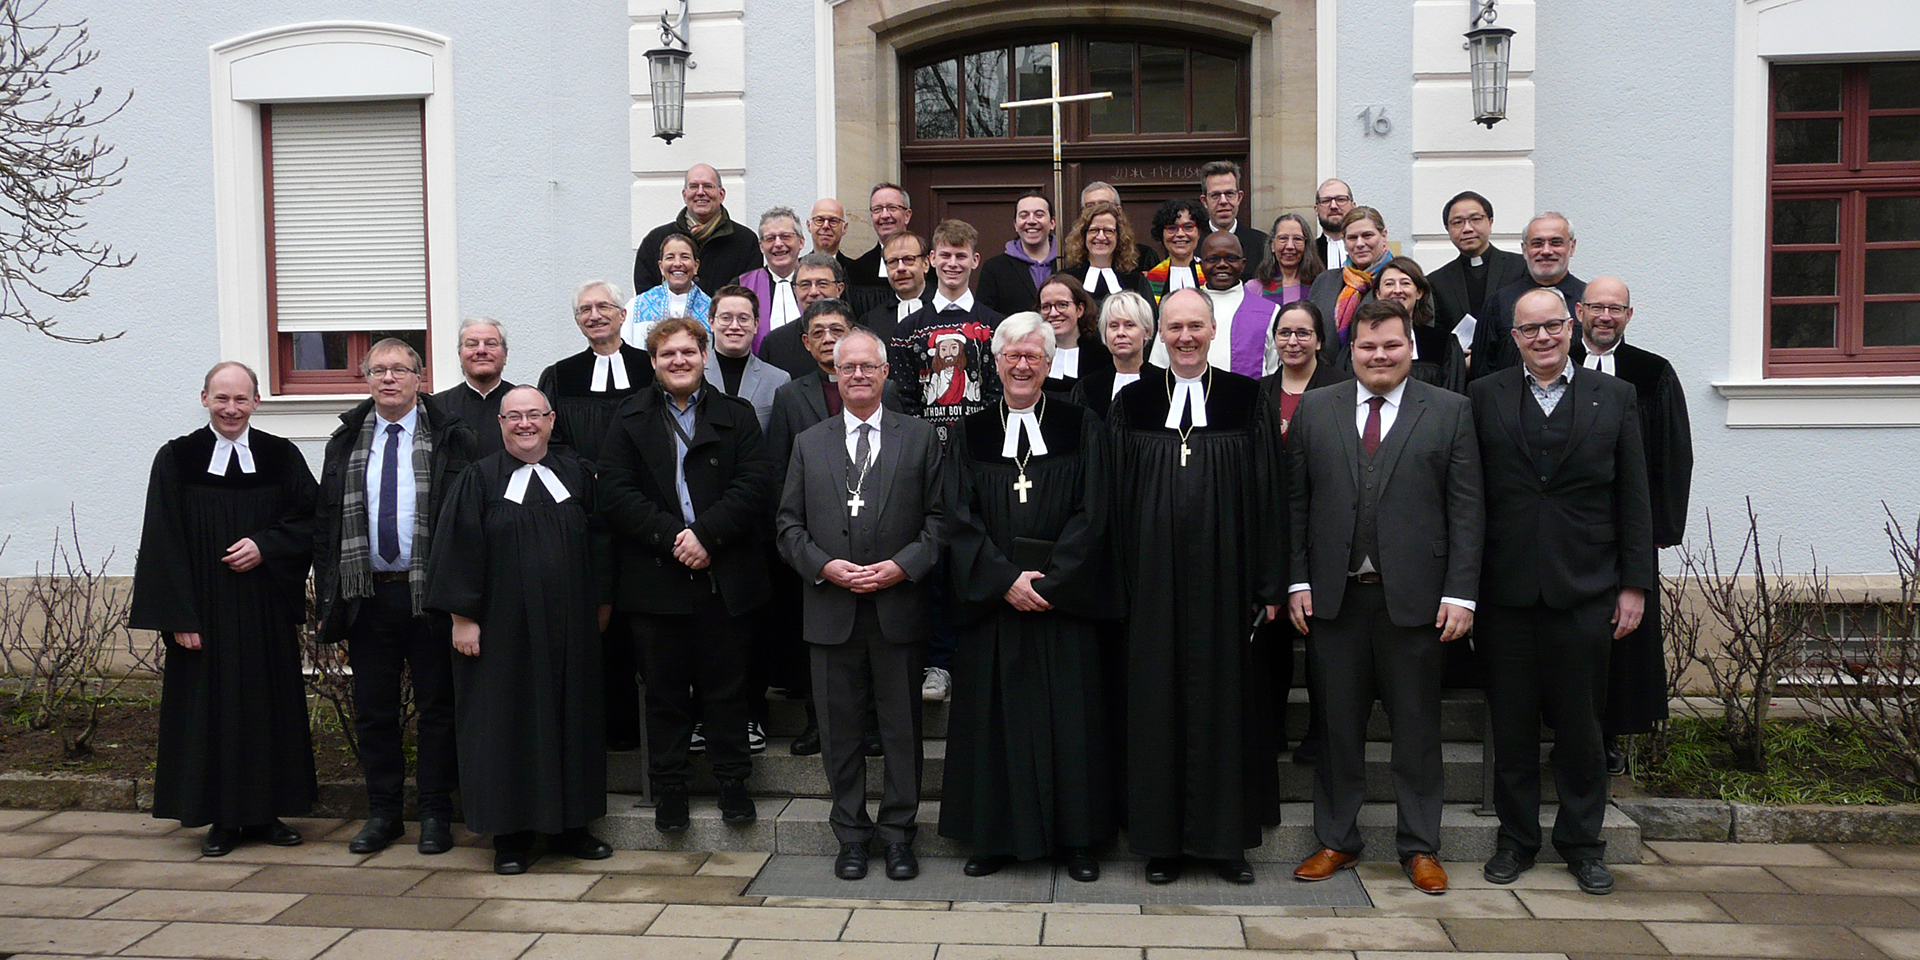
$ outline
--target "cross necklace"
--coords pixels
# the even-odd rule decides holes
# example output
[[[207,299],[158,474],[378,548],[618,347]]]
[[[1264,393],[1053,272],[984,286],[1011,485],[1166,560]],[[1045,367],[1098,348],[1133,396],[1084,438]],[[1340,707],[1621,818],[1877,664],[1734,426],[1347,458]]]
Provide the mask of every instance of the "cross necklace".
[[[1184,468],[1188,465],[1188,459],[1191,452],[1187,440],[1195,425],[1195,418],[1188,415],[1188,424],[1185,428],[1178,430],[1180,441],[1180,466]],[[1201,399],[1202,406],[1206,404],[1210,393],[1212,365],[1210,363],[1205,370]],[[1170,368],[1167,372],[1167,389],[1170,406],[1174,400],[1174,375]]]
[[[1026,455],[1015,458],[1018,475],[1012,487],[1017,494],[1020,503],[1028,503],[1028,493],[1034,485],[1025,475],[1024,467],[1033,454],[1032,444],[1028,442]],[[1004,434],[1010,430],[1008,407],[1003,398],[1000,410],[1000,418]],[[1046,398],[1043,392],[1036,409],[1035,419],[1036,425],[1043,423]],[[1018,448],[1018,441],[1016,441],[1016,451]]]
[[[847,501],[851,517],[858,517],[861,508],[867,503],[861,495],[867,473],[875,458],[874,453],[870,451],[865,461],[861,463],[857,481],[852,485],[848,486],[847,491],[850,495]]]

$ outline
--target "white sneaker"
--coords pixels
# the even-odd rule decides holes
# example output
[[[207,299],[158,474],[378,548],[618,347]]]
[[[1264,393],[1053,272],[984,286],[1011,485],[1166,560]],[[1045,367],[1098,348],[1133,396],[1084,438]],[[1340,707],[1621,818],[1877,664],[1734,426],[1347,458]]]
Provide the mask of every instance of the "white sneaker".
[[[949,671],[943,668],[931,667],[926,669],[922,689],[923,701],[946,701],[950,697],[952,681]]]
[[[762,725],[756,721],[749,721],[747,739],[750,754],[760,754],[766,750],[767,739]]]
[[[704,754],[706,747],[703,735],[703,724],[696,723],[691,732],[688,749],[689,755],[697,755]]]

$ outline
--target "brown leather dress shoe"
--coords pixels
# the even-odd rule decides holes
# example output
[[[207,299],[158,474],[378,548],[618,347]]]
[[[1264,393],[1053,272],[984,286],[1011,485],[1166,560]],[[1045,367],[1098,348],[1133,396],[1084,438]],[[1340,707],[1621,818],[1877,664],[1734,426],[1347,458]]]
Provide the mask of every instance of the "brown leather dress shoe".
[[[1358,855],[1340,852],[1327,848],[1322,848],[1299,865],[1293,873],[1294,879],[1302,881],[1321,881],[1329,879],[1342,869],[1351,868],[1359,859]]]
[[[1439,895],[1447,892],[1448,878],[1441,864],[1432,853],[1417,853],[1403,861],[1403,869],[1414,887],[1424,893],[1431,895]]]

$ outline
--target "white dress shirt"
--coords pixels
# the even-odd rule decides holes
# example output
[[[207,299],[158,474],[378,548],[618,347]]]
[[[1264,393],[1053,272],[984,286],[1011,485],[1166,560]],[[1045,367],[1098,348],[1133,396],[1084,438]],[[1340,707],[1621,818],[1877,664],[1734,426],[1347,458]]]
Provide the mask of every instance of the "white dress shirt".
[[[231,460],[237,457],[243,474],[252,474],[256,472],[256,466],[250,450],[250,426],[242,430],[238,438],[230,440],[221,435],[216,428],[213,431],[216,441],[207,471],[212,476],[221,477],[227,473]]]
[[[390,421],[375,412],[372,445],[366,469],[366,493],[369,541],[372,569],[380,573],[409,570],[417,493],[412,466],[412,452],[419,410],[417,404],[398,420],[401,431],[393,464],[386,461],[385,452]],[[395,470],[396,514],[399,555],[390,565],[381,557],[378,536],[381,481],[387,470]]]
[[[873,462],[877,463],[881,449],[882,437],[881,422],[885,409],[883,405],[876,408],[871,416],[863,421],[850,409],[843,407],[843,418],[846,430],[845,443],[850,461],[855,460],[858,443],[859,427],[862,423],[869,424],[873,428],[868,437],[869,455]],[[861,466],[857,461],[851,464],[848,479],[850,483],[858,483]]]

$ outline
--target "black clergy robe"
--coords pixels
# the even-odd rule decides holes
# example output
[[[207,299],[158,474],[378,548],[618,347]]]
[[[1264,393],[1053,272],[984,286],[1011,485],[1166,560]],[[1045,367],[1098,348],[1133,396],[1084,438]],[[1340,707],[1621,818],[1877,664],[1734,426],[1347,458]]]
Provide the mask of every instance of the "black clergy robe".
[[[606,391],[591,391],[596,356],[590,348],[558,361],[546,368],[539,378],[538,387],[548,398],[556,413],[552,443],[564,445],[591,463],[597,462],[603,440],[612,422],[617,408],[627,398],[651,385],[655,376],[648,354],[629,344],[623,344],[617,353],[625,365],[629,379],[628,389],[617,389],[609,378]]]
[[[1286,603],[1287,532],[1279,410],[1262,399],[1255,380],[1213,368],[1207,401],[1208,427],[1193,429],[1185,439],[1165,425],[1172,383],[1170,374],[1129,384],[1115,398],[1109,417],[1115,445],[1113,479],[1116,551],[1128,593],[1128,844],[1135,853],[1151,857],[1236,858],[1261,843],[1260,822],[1277,811],[1277,771],[1269,738],[1277,735],[1278,701],[1253,663],[1249,638],[1259,606]],[[1182,445],[1191,450],[1183,467]]]
[[[503,450],[503,436],[498,417],[501,400],[515,385],[502,379],[485,397],[481,395],[464,379],[453,386],[434,395],[441,409],[456,416],[474,430],[475,435],[474,454],[475,459]]]
[[[1614,375],[1635,387],[1642,439],[1646,449],[1653,536],[1656,547],[1675,546],[1684,539],[1693,465],[1690,422],[1682,386],[1671,364],[1662,356],[1622,341],[1614,351]],[[1602,727],[1607,735],[1646,733],[1668,717],[1668,690],[1658,590],[1648,592],[1641,624],[1633,633],[1614,641],[1609,668],[1608,704]],[[1587,352],[1583,341],[1575,336],[1571,354],[1574,363],[1587,366]]]
[[[597,609],[610,592],[604,573],[604,545],[596,546],[593,475],[583,459],[552,449],[541,463],[552,470],[571,496],[558,504],[537,476],[530,476],[520,504],[504,498],[511,476],[523,463],[504,451],[473,463],[456,482],[442,511],[429,564],[427,607],[472,619],[480,624],[479,657],[453,655],[456,737],[466,823],[474,832],[494,835],[532,830],[550,834],[586,825],[605,814],[606,772]]]
[[[266,824],[276,817],[307,815],[317,795],[298,632],[306,617],[305,585],[312,554],[316,484],[303,454],[289,441],[252,428],[248,440],[256,472],[244,473],[236,451],[221,477],[207,473],[217,437],[206,427],[167,443],[153,460],[128,624],[162,632],[165,660],[152,815],[191,827],[209,824],[235,827]],[[221,561],[232,543],[251,537],[262,555],[262,564],[241,574]],[[200,633],[202,649],[189,651],[173,642],[177,633]]]
[[[961,623],[954,670],[940,834],[969,844],[975,856],[1044,857],[1061,848],[1100,846],[1115,837],[1118,808],[1102,686],[1100,636],[1095,623],[1120,613],[1106,537],[1108,468],[1105,426],[1086,408],[1047,398],[1040,415],[1046,454],[1030,456],[1023,469],[1004,456],[1000,406],[965,417],[952,449],[948,523],[950,562]],[[1044,612],[1018,612],[1003,597],[1025,568],[1042,571],[1032,587],[1055,608]],[[1022,477],[1030,484],[1023,500],[1015,485]]]

